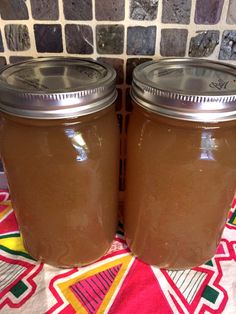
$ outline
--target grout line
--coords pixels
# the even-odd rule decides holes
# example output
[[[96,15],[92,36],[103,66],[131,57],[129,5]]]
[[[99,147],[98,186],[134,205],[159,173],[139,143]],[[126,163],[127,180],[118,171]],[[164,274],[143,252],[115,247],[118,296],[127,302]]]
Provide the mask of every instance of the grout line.
[[[219,22],[217,23],[221,25],[222,24],[230,25],[226,23],[228,10],[229,6],[229,0],[225,0],[223,4],[223,6],[221,16]]]
[[[96,33],[96,27],[97,23],[96,18],[95,1],[96,0],[92,0],[92,24],[90,24],[91,28],[92,28],[93,38],[93,58],[96,60],[98,56],[97,50]]]
[[[135,26],[142,26],[146,27],[151,26],[161,26],[161,28],[183,28],[190,29],[192,25],[190,20],[190,24],[170,23],[157,22],[158,18],[154,20],[132,20],[110,21],[106,20],[102,21],[94,20],[67,20],[63,17],[62,20],[66,24],[90,25],[94,24],[99,25],[115,25],[117,24],[130,26],[134,27]],[[0,20],[1,25],[14,24],[24,24],[28,25],[29,23],[33,22],[33,24],[60,24],[62,19],[54,20],[38,20],[32,18],[28,20]],[[194,26],[206,29],[208,29],[212,27],[216,29],[229,28],[235,28],[235,24],[229,24],[224,21],[220,21],[216,24],[196,24],[193,22]],[[158,11],[158,17],[159,15],[160,7],[163,7],[160,4]],[[192,4],[196,1],[192,0]],[[58,2],[60,3],[59,8],[62,2]],[[227,2],[223,5],[226,6]],[[28,3],[28,0],[24,0]],[[227,9],[226,12],[227,15]],[[224,8],[222,11],[223,12]]]
[[[63,49],[63,53],[66,53],[66,46],[65,29],[65,21],[64,14],[63,1],[58,0],[60,1],[58,1],[59,18],[58,22],[60,22],[61,26],[62,42]]]
[[[121,57],[122,57],[124,61],[123,72],[124,79],[122,88],[122,104],[120,112],[122,116],[122,124],[121,143],[121,147],[120,158],[122,161],[122,170],[121,174],[122,182],[122,189],[124,189],[125,183],[125,171],[124,167],[125,153],[126,135],[125,131],[126,123],[127,116],[128,114],[125,107],[126,101],[126,92],[127,88],[126,81],[126,68],[127,58],[130,56],[127,56],[127,42],[128,26],[126,22],[129,18],[130,10],[130,1],[124,1],[125,6],[124,9],[125,10],[124,15],[124,21],[123,26],[124,24],[124,48],[123,53]]]
[[[21,52],[23,56],[28,56],[28,52],[30,55],[30,56],[35,57],[37,56],[37,52],[35,39],[34,32],[34,20],[32,16],[32,9],[30,0],[26,0],[26,5],[28,9],[29,21],[31,21],[27,23],[25,22],[26,26],[27,24],[30,40],[30,49],[25,51],[20,51],[20,54]],[[20,56],[19,52],[16,54]],[[32,50],[33,48],[33,52]]]
[[[162,1],[158,1],[157,16],[156,22],[157,20],[156,27],[156,35],[155,52],[154,59],[158,59],[161,58],[160,49],[161,38],[161,34],[162,16],[163,3]]]
[[[56,56],[54,55],[61,56],[65,56],[87,58],[112,58],[120,59],[124,60],[124,66],[125,64],[126,59],[133,58],[153,58],[156,56],[154,55],[128,55],[126,56],[128,57],[123,59],[123,54],[99,54],[95,55],[94,53],[92,54],[78,54],[63,52],[59,53],[53,52],[39,52],[38,51],[37,56],[43,57],[44,56]],[[25,56],[33,56],[31,51],[30,50],[22,51],[11,51],[9,50],[11,57],[12,55]],[[0,55],[4,55],[6,51],[4,52],[0,52]]]
[[[38,53],[34,54],[31,50],[23,51],[11,51],[7,49],[6,50],[4,45],[5,52],[0,52],[0,56],[3,56],[7,58],[12,56],[27,57],[38,57],[65,56],[72,57],[89,58],[93,59],[100,58],[113,58],[122,59],[122,55],[106,54],[97,54],[99,55],[91,54],[73,54],[65,52],[58,53],[54,52],[50,52]],[[147,58],[154,59],[160,59],[155,55],[128,55],[126,59],[134,58],[141,59]],[[214,57],[213,53],[211,56],[204,58],[207,59],[213,59],[220,62],[235,63],[236,61],[236,60],[221,60],[214,58]],[[220,45],[220,44],[214,49],[219,49]],[[9,55],[5,54],[9,51]],[[124,68],[125,66],[125,61],[127,60],[124,60]],[[125,73],[125,68],[124,70],[124,75]]]
[[[128,26],[126,22],[129,18],[130,10],[130,1],[123,1],[125,2],[125,6],[124,11],[125,9],[124,24],[124,46],[123,57],[125,65],[125,71],[126,69],[127,53],[127,42],[128,30]]]

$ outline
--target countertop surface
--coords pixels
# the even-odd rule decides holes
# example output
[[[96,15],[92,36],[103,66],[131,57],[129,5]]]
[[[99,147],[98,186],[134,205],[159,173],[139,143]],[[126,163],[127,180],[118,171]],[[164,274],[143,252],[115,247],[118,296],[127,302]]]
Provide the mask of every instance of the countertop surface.
[[[16,220],[7,191],[0,190],[0,313],[61,313],[65,314],[78,313],[143,313],[147,314],[156,313],[166,314],[173,313],[221,313],[232,314],[236,312],[236,199],[233,203],[221,241],[215,256],[205,264],[195,268],[183,271],[171,271],[161,270],[143,263],[136,258],[132,256],[125,242],[121,225],[108,253],[99,261],[86,267],[69,269],[59,269],[34,261],[24,249]]]

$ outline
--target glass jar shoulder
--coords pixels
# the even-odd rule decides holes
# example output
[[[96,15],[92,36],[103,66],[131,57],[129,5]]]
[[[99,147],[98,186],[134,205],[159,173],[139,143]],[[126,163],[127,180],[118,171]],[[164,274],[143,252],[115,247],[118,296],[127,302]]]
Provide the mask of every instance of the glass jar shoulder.
[[[86,160],[89,158],[96,158],[106,147],[110,139],[118,137],[118,128],[114,108],[109,108],[97,113],[72,119],[54,120],[36,120],[20,118],[6,115],[2,115],[1,126],[2,130],[0,143],[1,149],[8,154],[13,155],[17,151],[19,156],[29,159],[34,157],[38,159],[43,158],[61,158],[64,160]]]
[[[230,160],[232,155],[232,151],[236,151],[236,121],[223,122],[217,123],[203,123],[179,120],[162,116],[142,108],[140,106],[134,105],[134,109],[131,116],[128,132],[128,145],[132,147],[132,151],[136,151],[137,154],[143,152],[147,158],[152,158],[151,156],[155,156],[156,159],[160,154],[165,156],[165,160],[172,159],[183,161],[187,159],[191,160],[198,159],[212,160],[225,159]]]

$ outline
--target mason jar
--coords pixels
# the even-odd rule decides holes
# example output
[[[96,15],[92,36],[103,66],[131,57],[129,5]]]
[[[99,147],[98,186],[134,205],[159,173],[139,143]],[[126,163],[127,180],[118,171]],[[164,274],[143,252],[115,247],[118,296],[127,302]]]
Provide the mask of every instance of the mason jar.
[[[236,70],[233,66],[205,60],[187,59],[162,59],[164,60],[147,62],[136,67],[134,71],[131,92],[134,108],[132,113],[128,130],[127,152],[126,188],[124,219],[126,239],[133,253],[145,262],[166,269],[187,269],[204,263],[213,257],[219,243],[236,186]]]
[[[20,63],[2,68],[0,76],[0,94],[1,128],[0,146],[1,156],[7,177],[12,201],[22,235],[25,247],[32,257],[52,265],[62,267],[78,266],[90,263],[98,259],[109,249],[116,231],[117,221],[119,148],[119,134],[114,105],[117,93],[115,87],[115,71],[111,68],[96,62],[73,58],[41,58]]]

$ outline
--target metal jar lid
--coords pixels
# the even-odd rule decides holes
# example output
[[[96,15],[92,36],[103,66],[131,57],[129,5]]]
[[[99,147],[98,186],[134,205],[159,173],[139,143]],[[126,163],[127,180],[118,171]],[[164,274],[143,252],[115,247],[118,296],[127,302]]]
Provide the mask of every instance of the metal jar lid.
[[[4,67],[0,72],[0,110],[12,115],[29,118],[46,119],[57,119],[81,116],[96,112],[107,107],[113,103],[116,98],[117,94],[115,83],[116,74],[114,69],[108,66],[92,61],[76,58],[60,58],[40,58],[27,61]]]
[[[134,69],[131,93],[131,97],[137,104],[149,110],[165,116],[183,120],[206,122],[218,122],[236,119],[236,67],[226,64],[202,59],[184,58],[171,58],[158,61],[145,62]]]

